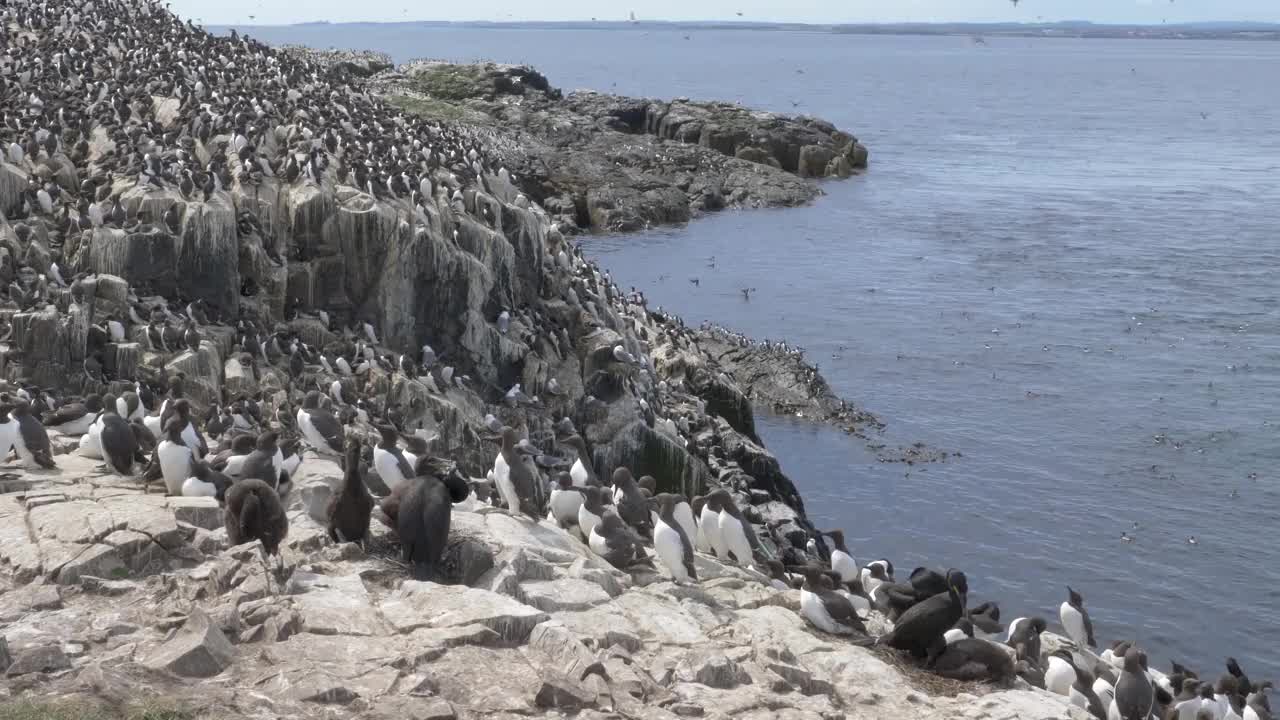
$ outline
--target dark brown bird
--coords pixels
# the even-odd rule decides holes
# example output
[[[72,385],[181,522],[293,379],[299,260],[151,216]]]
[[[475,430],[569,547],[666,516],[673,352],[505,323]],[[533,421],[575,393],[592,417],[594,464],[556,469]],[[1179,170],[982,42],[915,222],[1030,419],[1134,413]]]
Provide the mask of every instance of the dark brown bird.
[[[278,554],[280,544],[288,535],[288,521],[278,495],[268,484],[256,479],[244,479],[234,484],[226,493],[225,524],[229,545],[234,546],[256,540],[261,542],[266,555]]]
[[[363,542],[368,533],[374,501],[364,482],[361,470],[361,447],[359,441],[352,436],[346,439],[345,456],[345,468],[343,484],[336,494],[331,497],[327,506],[328,530],[330,538],[335,542]]]

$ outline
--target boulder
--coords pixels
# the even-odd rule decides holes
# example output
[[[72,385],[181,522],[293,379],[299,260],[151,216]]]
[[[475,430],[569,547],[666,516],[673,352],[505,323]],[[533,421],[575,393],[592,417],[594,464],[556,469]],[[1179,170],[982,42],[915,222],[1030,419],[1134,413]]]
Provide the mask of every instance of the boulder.
[[[12,661],[5,670],[6,677],[12,677],[38,673],[45,674],[53,673],[71,668],[71,661],[59,645],[42,645],[29,648],[16,654]],[[7,646],[0,655],[7,653]],[[0,657],[0,662],[5,658]]]
[[[676,678],[682,682],[692,682],[720,689],[729,689],[745,684],[751,684],[752,680],[748,673],[721,652],[707,649],[693,649],[683,656],[676,668]]]
[[[235,659],[235,649],[203,610],[194,608],[181,629],[143,662],[152,669],[162,669],[186,678],[204,678],[216,676],[229,667]]]

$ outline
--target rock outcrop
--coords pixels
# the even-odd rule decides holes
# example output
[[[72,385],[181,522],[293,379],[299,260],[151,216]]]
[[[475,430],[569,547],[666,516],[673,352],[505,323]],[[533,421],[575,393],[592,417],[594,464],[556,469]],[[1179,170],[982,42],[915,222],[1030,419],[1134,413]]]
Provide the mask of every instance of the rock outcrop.
[[[216,717],[509,718],[555,712],[578,717],[707,718],[1082,718],[1084,713],[1045,691],[972,685],[957,695],[930,693],[896,660],[811,629],[798,614],[798,591],[775,591],[760,575],[697,555],[698,584],[677,585],[661,572],[620,573],[591,552],[581,539],[545,521],[538,524],[470,500],[455,506],[447,562],[469,585],[407,581],[376,522],[369,554],[356,545],[334,545],[296,492],[289,507],[291,529],[280,568],[261,559],[257,544],[226,548],[226,534],[191,499],[176,503],[99,472],[91,463],[64,456],[62,470],[32,475],[28,488],[2,496],[5,561],[0,577],[0,628],[12,656],[6,689],[33,702],[137,702],[140,689],[174,707]],[[326,485],[342,475],[333,461],[307,456],[303,489]],[[113,560],[89,562],[100,546]]]
[[[518,188],[549,211],[565,228],[632,232],[653,225],[685,222],[700,214],[730,207],[792,206],[808,202],[822,191],[811,179],[848,176],[867,168],[868,152],[854,137],[819,119],[755,111],[737,105],[676,99],[670,102],[581,91],[564,96],[546,77],[529,67],[491,64],[466,65],[417,61],[376,76],[374,86],[390,101],[408,109],[447,114],[490,126],[497,148],[510,148],[503,156],[507,168],[518,176]]]

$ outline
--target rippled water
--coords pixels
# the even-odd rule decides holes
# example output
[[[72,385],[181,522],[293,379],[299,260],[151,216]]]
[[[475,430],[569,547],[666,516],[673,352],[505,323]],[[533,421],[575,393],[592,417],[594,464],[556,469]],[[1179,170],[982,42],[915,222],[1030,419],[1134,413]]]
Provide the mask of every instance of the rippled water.
[[[531,62],[558,84],[645,95],[728,99],[770,109],[814,113],[854,132],[871,148],[873,168],[866,176],[825,186],[830,195],[808,209],[726,213],[677,229],[587,242],[623,285],[635,285],[694,324],[708,318],[759,337],[784,338],[806,347],[837,391],[882,416],[890,445],[918,441],[963,454],[949,463],[912,467],[877,463],[859,441],[777,417],[762,421],[763,437],[801,488],[815,522],[845,527],[858,558],[889,556],[903,569],[926,563],[965,568],[976,599],[998,598],[1007,614],[1044,613],[1054,625],[1067,582],[1085,594],[1100,641],[1137,637],[1161,667],[1173,656],[1216,676],[1224,655],[1236,655],[1254,676],[1280,676],[1280,480],[1275,403],[1280,396],[1280,324],[1277,289],[1280,267],[1280,147],[1280,44],[1248,43],[992,39],[834,36],[803,34],[613,32],[311,28],[255,33],[268,40],[380,48],[401,60],[419,56]],[[748,304],[737,290],[758,287]]]

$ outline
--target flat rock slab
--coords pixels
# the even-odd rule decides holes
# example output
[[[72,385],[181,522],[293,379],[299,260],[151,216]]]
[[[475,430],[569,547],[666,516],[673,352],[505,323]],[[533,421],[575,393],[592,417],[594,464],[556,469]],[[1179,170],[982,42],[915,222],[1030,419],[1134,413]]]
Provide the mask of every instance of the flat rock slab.
[[[358,575],[336,576],[324,576],[297,570],[289,580],[287,591],[292,594],[295,605],[303,617],[305,632],[323,635],[348,635],[367,636],[387,634],[388,630],[378,616],[366,588]]]
[[[598,584],[584,579],[564,578],[558,580],[525,582],[520,584],[520,593],[526,603],[534,607],[547,612],[585,610],[608,602],[612,599],[609,593]]]
[[[442,628],[481,624],[496,632],[506,644],[516,645],[523,643],[537,624],[549,618],[545,613],[506,596],[484,590],[459,586],[446,586],[428,582],[406,581],[391,597],[381,603],[382,616],[399,632],[406,633],[421,628]]]

